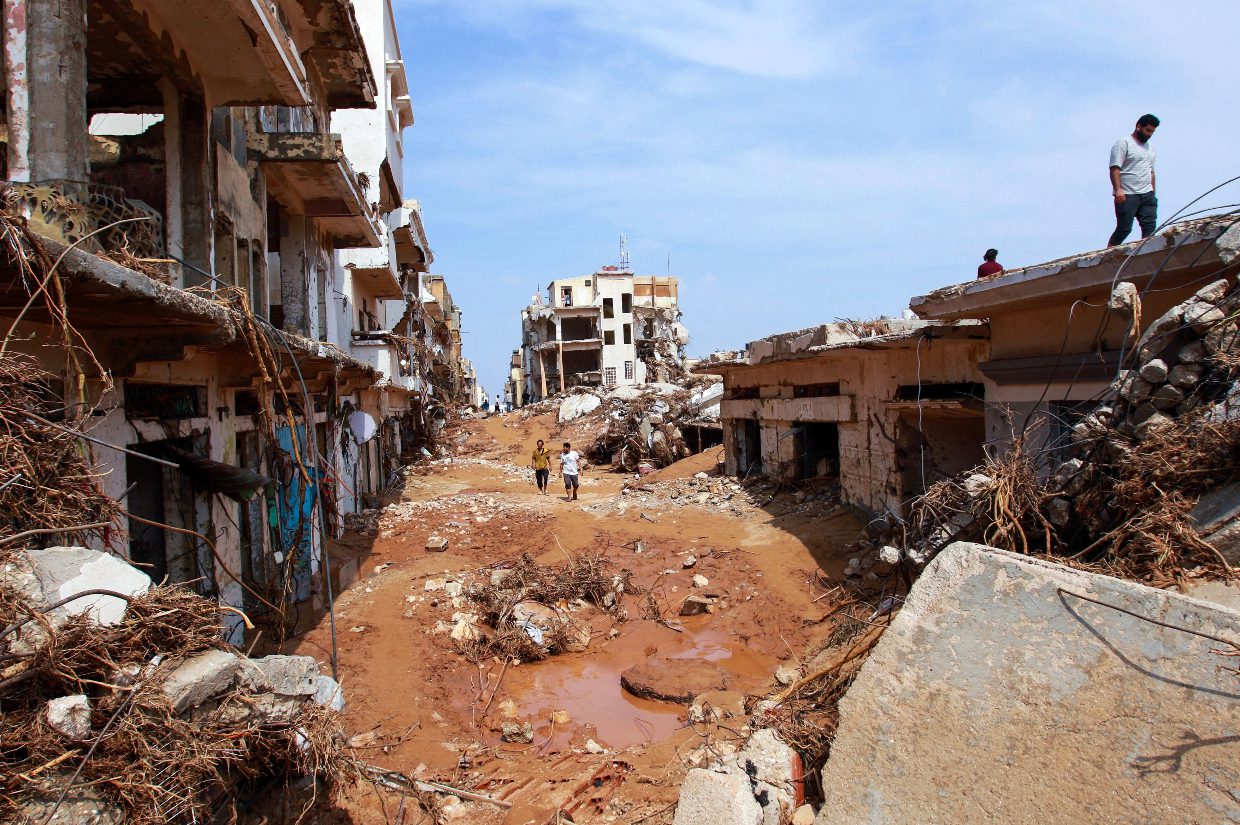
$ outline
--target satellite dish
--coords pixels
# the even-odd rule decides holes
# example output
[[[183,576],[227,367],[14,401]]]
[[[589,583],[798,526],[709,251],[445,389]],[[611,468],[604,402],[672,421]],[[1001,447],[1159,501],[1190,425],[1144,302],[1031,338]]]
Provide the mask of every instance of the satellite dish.
[[[353,411],[348,418],[350,428],[357,442],[364,443],[372,439],[378,433],[378,428],[374,418],[368,413],[361,411]]]

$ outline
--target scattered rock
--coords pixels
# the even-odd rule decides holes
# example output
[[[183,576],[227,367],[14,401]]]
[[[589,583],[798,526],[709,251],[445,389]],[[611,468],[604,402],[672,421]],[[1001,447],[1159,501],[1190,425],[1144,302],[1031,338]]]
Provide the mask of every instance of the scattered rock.
[[[443,552],[447,550],[448,546],[448,540],[442,536],[436,535],[431,535],[426,542],[425,549],[430,552]]]
[[[805,804],[800,807],[795,811],[791,820],[791,825],[813,825],[815,817],[815,812],[811,805]]]
[[[79,694],[54,698],[47,702],[45,716],[48,725],[65,737],[74,741],[84,741],[90,738],[92,733],[90,703],[85,695]]]
[[[688,704],[697,696],[707,691],[727,689],[727,674],[714,663],[695,659],[651,659],[622,671],[620,680],[622,687],[630,693],[641,698],[684,704]]]
[[[319,666],[316,660],[307,656],[281,655],[271,655],[258,659],[244,660],[241,667],[245,678],[253,678],[250,674],[256,669],[270,692],[285,696],[314,696],[318,689]]]
[[[1196,364],[1186,363],[1181,363],[1172,368],[1168,375],[1168,383],[1185,390],[1189,390],[1199,383],[1202,372],[1202,367]]]
[[[683,568],[688,569],[694,567],[698,561],[696,557],[692,555],[688,555],[683,561],[682,564]]]
[[[241,667],[241,659],[234,653],[222,650],[209,650],[188,659],[178,666],[165,679],[162,690],[175,712],[180,713],[223,693],[232,687]]]
[[[1161,359],[1155,358],[1145,363],[1140,369],[1139,374],[1142,379],[1155,385],[1159,385],[1166,381],[1169,369],[1167,363]]]
[[[774,675],[776,680],[780,685],[787,686],[792,684],[801,676],[801,671],[799,667],[790,663],[782,663],[776,670]]]
[[[692,581],[692,585],[697,588],[703,588],[709,585],[709,580],[704,576],[700,574],[694,574]]]
[[[533,725],[529,721],[521,722],[509,722],[507,721],[502,723],[501,734],[503,740],[512,743],[532,743],[534,736]]]
[[[1151,400],[1151,404],[1157,409],[1163,411],[1174,409],[1185,400],[1185,394],[1180,388],[1170,385],[1162,385],[1154,394]]]
[[[566,397],[561,401],[557,416],[558,423],[565,423],[576,419],[595,411],[602,403],[601,398],[590,393],[577,393]]]
[[[1069,523],[1072,513],[1072,504],[1069,499],[1061,497],[1054,497],[1046,504],[1046,515],[1051,524],[1057,527],[1065,527]]]
[[[751,780],[739,772],[719,772],[703,769],[689,770],[681,790],[672,825],[703,825],[710,822],[719,825],[759,825],[763,820],[762,808],[754,796]]]
[[[588,739],[585,745],[585,748],[588,753],[595,754],[603,754],[607,752],[605,748],[600,745],[593,739]]]
[[[697,595],[690,595],[684,601],[679,612],[679,616],[692,616],[713,613],[713,600],[709,598]]]

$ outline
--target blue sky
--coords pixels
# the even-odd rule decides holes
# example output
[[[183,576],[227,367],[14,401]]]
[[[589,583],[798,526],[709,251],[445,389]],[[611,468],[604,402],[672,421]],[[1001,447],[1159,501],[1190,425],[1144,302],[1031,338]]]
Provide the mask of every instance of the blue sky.
[[[1157,136],[1160,219],[1239,169],[1240,115],[1235,103],[1237,5],[1234,1],[1060,0],[855,3],[816,0],[393,0],[417,121],[406,134],[406,196],[420,198],[435,263],[464,311],[465,348],[492,397],[506,376],[507,359],[519,340],[519,309],[553,278],[582,275],[617,261],[619,233],[628,234],[634,270],[678,275],[691,355],[838,318],[898,314],[912,295],[971,278],[987,246],[1000,248],[1000,263],[1016,267],[1102,246],[1114,225],[1106,171],[1108,149],[1147,110],[1164,120]],[[1213,204],[1240,202],[1240,185],[1214,195]]]

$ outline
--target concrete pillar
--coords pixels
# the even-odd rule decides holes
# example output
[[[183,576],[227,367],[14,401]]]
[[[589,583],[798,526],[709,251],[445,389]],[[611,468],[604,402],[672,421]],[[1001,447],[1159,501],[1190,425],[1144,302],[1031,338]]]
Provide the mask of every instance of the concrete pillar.
[[[544,351],[538,350],[538,360],[541,385],[541,399],[546,399],[548,395],[548,390],[546,372],[546,366],[544,356]]]
[[[163,215],[166,247],[169,254],[176,258],[185,258],[183,222],[182,184],[183,172],[181,149],[180,95],[176,85],[166,78],[161,78],[159,86],[163,100],[164,114],[165,202]]]
[[[7,165],[9,180],[25,182],[30,180],[29,150],[30,138],[29,108],[30,104],[27,58],[27,0],[3,0],[3,36],[8,138],[7,149]]]
[[[281,300],[285,327],[304,335],[308,334],[308,284],[309,252],[306,234],[308,220],[304,216],[290,215],[288,222],[288,232],[281,236],[280,261]]]
[[[87,156],[88,130],[86,107],[87,76],[86,57],[86,0],[28,0],[24,3],[28,25],[26,29],[29,136],[29,172],[31,180],[64,179],[83,181],[88,179],[89,168]]]
[[[567,384],[564,366],[564,355],[563,343],[559,341],[557,351],[558,359],[559,381],[559,391],[562,393],[567,391]],[[558,337],[558,328],[557,330],[557,339]]]
[[[187,267],[183,268],[183,286],[210,286],[215,278],[206,276],[202,272],[215,273],[215,228],[213,170],[209,113],[202,98],[181,97],[179,106],[181,167],[181,214],[183,259],[198,270]]]

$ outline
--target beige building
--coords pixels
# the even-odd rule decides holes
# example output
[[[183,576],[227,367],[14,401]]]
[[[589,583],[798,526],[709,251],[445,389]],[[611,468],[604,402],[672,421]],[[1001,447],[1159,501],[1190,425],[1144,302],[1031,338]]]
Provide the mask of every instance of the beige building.
[[[838,478],[842,501],[868,514],[902,510],[903,503],[936,481],[981,462],[984,433],[984,387],[977,365],[989,348],[987,327],[978,324],[944,325],[882,320],[864,325],[836,323],[751,341],[744,356],[703,361],[694,368],[695,373],[723,375],[724,395],[721,404],[726,470],[732,476],[762,475],[787,480]]]
[[[577,386],[633,386],[666,379],[683,371],[684,348],[689,336],[681,322],[677,277],[637,276],[630,270],[609,265],[588,276],[551,281],[545,300],[539,295],[522,311],[521,396],[526,404]]]
[[[1182,222],[1149,239],[1060,259],[945,288],[913,299],[909,307],[922,318],[945,322],[969,319],[987,321],[992,334],[989,354],[977,364],[987,391],[986,442],[1001,452],[1017,432],[1025,430],[1030,450],[1045,450],[1048,461],[1060,457],[1072,425],[1104,398],[1121,368],[1129,367],[1135,339],[1164,313],[1203,286],[1224,276],[1234,281],[1240,263],[1225,264],[1220,254],[1224,247],[1234,250],[1240,243],[1234,216],[1222,216]],[[1137,316],[1122,305],[1109,305],[1115,283],[1131,282],[1140,293]]]
[[[390,3],[385,0],[193,4],[123,0],[10,1],[4,4],[3,170],[11,200],[54,257],[66,252],[58,274],[75,348],[63,347],[67,328],[40,300],[22,315],[30,281],[9,259],[0,268],[0,317],[21,318],[14,341],[54,375],[47,392],[73,410],[98,409],[88,429],[108,446],[91,447],[106,490],[139,518],[207,536],[210,542],[126,518],[106,537],[110,549],[231,605],[262,612],[255,591],[290,601],[323,596],[324,538],[341,530],[344,515],[373,501],[403,453],[423,442],[435,420],[431,342],[437,337],[420,279],[432,259],[415,202],[402,199],[402,131],[412,119]],[[224,488],[239,476],[271,480],[260,493],[235,501]]]

